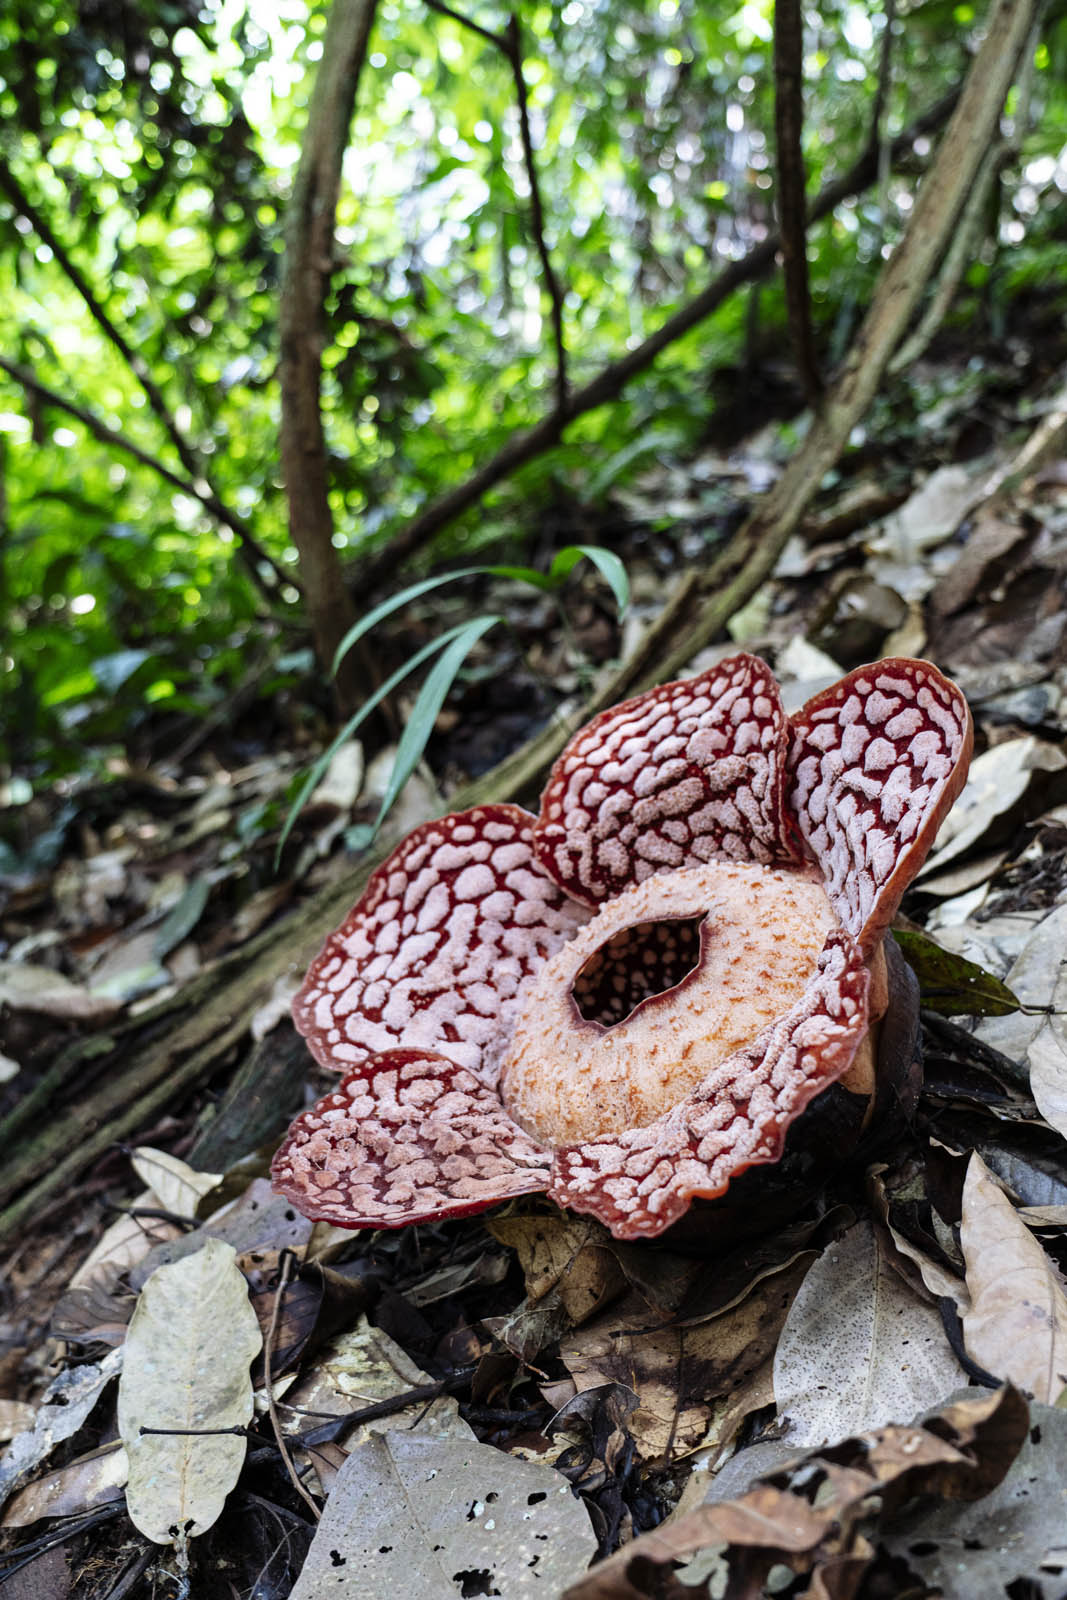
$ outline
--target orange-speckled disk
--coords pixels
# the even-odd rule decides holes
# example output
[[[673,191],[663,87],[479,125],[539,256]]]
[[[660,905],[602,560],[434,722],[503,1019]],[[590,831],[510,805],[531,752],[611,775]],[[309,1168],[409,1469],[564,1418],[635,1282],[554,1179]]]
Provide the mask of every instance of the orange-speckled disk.
[[[694,1197],[713,1198],[726,1191],[730,1180],[750,1166],[779,1160],[789,1125],[817,1095],[848,1070],[866,1029],[869,975],[853,939],[840,928],[829,935],[811,983],[789,1012],[751,1044],[724,1061],[687,1097],[651,1124],[556,1151],[549,1194],[560,1205],[598,1217],[618,1239],[655,1237],[685,1213]]]
[[[501,1090],[506,1108],[531,1135],[554,1147],[647,1125],[698,1086],[715,1068],[789,1012],[812,978],[828,933],[839,925],[817,873],[715,861],[705,866],[662,873],[621,893],[546,964],[527,992],[502,1070]],[[699,946],[686,974],[679,969],[678,948],[692,948],[677,935],[700,917]],[[635,975],[647,976],[646,994],[622,1020],[612,1003],[616,989],[629,1007]],[[597,1005],[581,1010],[581,981],[594,963],[601,964],[596,986]],[[632,935],[638,929],[646,935],[636,949]]]
[[[965,784],[973,742],[972,720],[963,693],[927,661],[889,658],[854,671],[811,700],[793,719],[794,733],[789,760],[791,783],[788,799],[803,836],[825,878],[829,897],[842,922],[869,955],[887,930],[902,895],[928,853],[941,822]]]
[[[662,686],[599,714],[571,740],[549,775],[535,832],[535,848],[545,869],[573,897],[593,906],[661,870],[699,865],[714,858],[788,864],[797,861],[782,800],[788,725],[775,679],[760,658],[741,653],[694,677]]]
[[[494,1092],[486,1089],[471,1073],[440,1056],[416,1050],[398,1049],[380,1054],[345,1077],[338,1088],[296,1119],[272,1164],[273,1187],[292,1201],[305,1216],[345,1228],[396,1227],[418,1221],[436,1221],[473,1214],[511,1197],[546,1189],[551,1156],[514,1125]]]

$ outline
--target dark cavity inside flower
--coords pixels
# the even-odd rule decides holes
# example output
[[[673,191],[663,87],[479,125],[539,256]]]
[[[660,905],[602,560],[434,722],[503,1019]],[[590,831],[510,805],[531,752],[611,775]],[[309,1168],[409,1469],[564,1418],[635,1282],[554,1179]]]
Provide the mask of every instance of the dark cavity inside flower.
[[[618,1237],[653,1237],[683,1214],[694,1197],[717,1197],[741,1170],[780,1159],[787,1130],[813,1098],[839,1079],[860,1087],[871,1069],[871,1026],[886,1008],[883,934],[967,773],[971,722],[961,693],[929,663],[894,659],[856,670],[788,719],[773,678],[759,658],[739,654],[695,678],[662,687],[603,713],[575,736],[551,772],[538,818],[509,805],[487,805],[419,827],[373,875],[363,896],[311,966],[293,1013],[317,1060],[345,1074],[337,1090],[297,1119],[274,1162],[275,1185],[308,1215],[349,1227],[388,1226],[469,1214],[517,1194],[545,1191],[562,1205],[599,1216]]]

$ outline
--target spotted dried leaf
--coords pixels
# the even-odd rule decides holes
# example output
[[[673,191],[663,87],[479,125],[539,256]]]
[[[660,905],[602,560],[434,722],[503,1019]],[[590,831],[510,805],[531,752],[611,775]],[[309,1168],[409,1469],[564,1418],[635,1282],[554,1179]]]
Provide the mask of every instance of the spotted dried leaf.
[[[826,1249],[810,1271],[786,1319],[775,1357],[775,1392],[781,1420],[789,1425],[789,1440],[802,1447],[816,1445],[923,1410],[966,1380],[949,1346],[936,1308],[922,1299],[895,1272],[882,1238],[869,1223],[859,1223]]]
[[[646,1600],[666,1596],[706,1600],[724,1590],[710,1586],[722,1562],[689,1569],[686,1588],[677,1583],[677,1567],[701,1551],[724,1551],[728,1594],[748,1600],[764,1593],[763,1583],[772,1566],[782,1564],[811,1577],[809,1596],[852,1595],[875,1552],[875,1539],[883,1516],[920,1494],[975,1501],[1001,1482],[1027,1434],[1028,1409],[1018,1392],[1008,1387],[996,1393],[949,1404],[919,1427],[892,1425],[851,1437],[825,1451],[815,1451],[761,1477],[740,1497],[703,1506],[629,1543],[564,1592],[563,1600]],[[849,1581],[842,1589],[835,1579],[848,1568]]]
[[[366,1441],[352,1452],[339,1472],[291,1600],[342,1600],[346,1596],[419,1596],[421,1600],[453,1600],[460,1592],[507,1595],[509,1600],[527,1600],[558,1593],[563,1583],[586,1566],[597,1546],[586,1511],[564,1478],[553,1469],[517,1460],[490,1446],[459,1439],[425,1438],[416,1433],[392,1431]]]
[[[714,1402],[747,1385],[774,1350],[790,1306],[815,1255],[808,1252],[784,1270],[761,1280],[739,1305],[694,1327],[651,1327],[648,1306],[635,1294],[561,1342],[560,1355],[580,1391],[614,1381],[634,1391],[639,1401],[629,1426],[645,1460],[673,1459],[698,1445],[708,1429]]]

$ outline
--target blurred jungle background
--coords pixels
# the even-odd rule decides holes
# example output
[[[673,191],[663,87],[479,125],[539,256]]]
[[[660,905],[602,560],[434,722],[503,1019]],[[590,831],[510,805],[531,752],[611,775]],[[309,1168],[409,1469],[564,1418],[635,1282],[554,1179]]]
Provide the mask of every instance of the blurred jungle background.
[[[917,188],[972,56],[980,16],[971,4],[827,5],[801,13],[802,180],[819,216],[807,230],[808,329],[799,364],[791,353],[776,230],[774,7],[583,0],[457,15],[436,4],[267,5],[13,3],[0,20],[0,660],[4,846],[16,856],[27,846],[18,811],[56,782],[97,778],[178,748],[224,706],[228,733],[288,746],[321,739],[334,714],[329,660],[345,627],[400,581],[477,560],[547,567],[553,553],[576,542],[608,547],[662,578],[713,553],[792,453],[806,425],[805,390],[840,367],[915,203]],[[969,456],[987,446],[994,414],[1048,378],[1060,360],[1067,216],[1067,22],[1055,6],[1039,22],[976,181],[954,293],[924,342],[884,383],[832,470],[851,474],[875,452],[884,489],[900,488],[945,407],[973,400]],[[346,708],[413,651],[411,635],[341,669]],[[500,633],[478,646],[468,677],[516,644]],[[591,658],[616,654],[609,595]],[[281,444],[286,392],[294,456],[287,501]],[[307,442],[318,398],[323,432],[321,474]],[[724,465],[740,440],[763,467]],[[841,178],[845,189],[830,208],[817,202]],[[322,78],[317,116],[307,112],[317,72]]]

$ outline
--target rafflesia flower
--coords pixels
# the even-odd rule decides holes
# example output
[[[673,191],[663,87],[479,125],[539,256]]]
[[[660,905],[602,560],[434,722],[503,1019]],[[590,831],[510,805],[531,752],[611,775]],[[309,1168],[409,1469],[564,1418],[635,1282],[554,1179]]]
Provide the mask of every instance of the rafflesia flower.
[[[296,1119],[274,1161],[274,1185],[306,1215],[346,1227],[387,1227],[469,1215],[512,1197],[542,1191],[562,1206],[599,1217],[619,1239],[657,1236],[699,1197],[716,1198],[743,1169],[780,1160],[788,1126],[832,1082],[870,1079],[870,1029],[887,1004],[882,938],[965,778],[973,734],[962,693],[927,662],[893,658],[854,671],[788,718],[768,667],[745,653],[603,712],[576,735],[552,769],[537,818],[516,806],[489,804],[419,826],[371,876],[364,894],[314,962],[294,1003],[294,1020],[320,1064],[345,1073],[337,1088]]]

